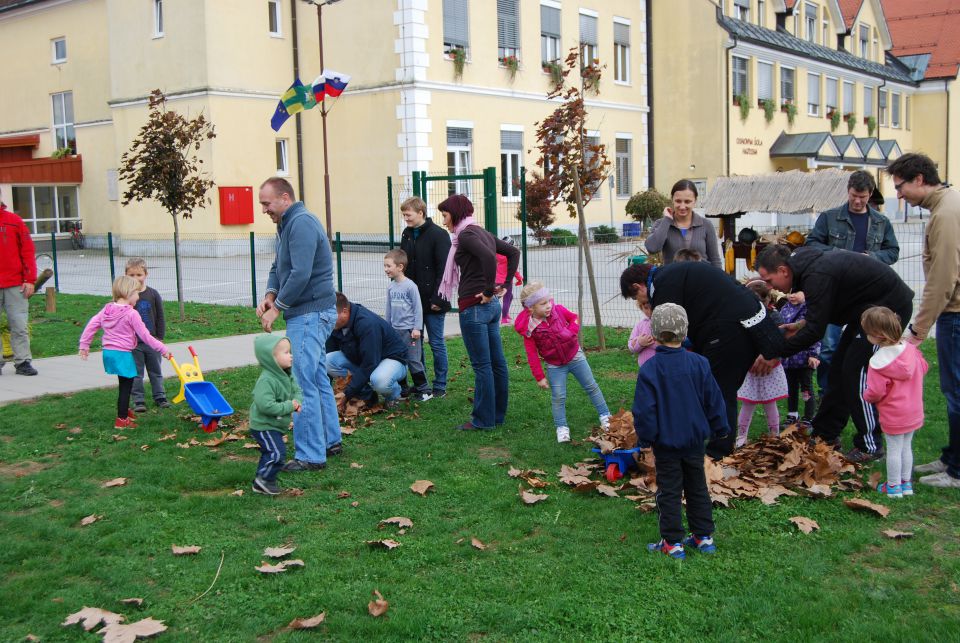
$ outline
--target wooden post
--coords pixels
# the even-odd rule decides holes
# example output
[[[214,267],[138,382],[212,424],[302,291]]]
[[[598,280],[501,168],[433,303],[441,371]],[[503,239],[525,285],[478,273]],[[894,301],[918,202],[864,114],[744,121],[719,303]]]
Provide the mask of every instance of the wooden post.
[[[56,313],[56,289],[53,287],[47,287],[45,290],[45,309],[47,313]]]

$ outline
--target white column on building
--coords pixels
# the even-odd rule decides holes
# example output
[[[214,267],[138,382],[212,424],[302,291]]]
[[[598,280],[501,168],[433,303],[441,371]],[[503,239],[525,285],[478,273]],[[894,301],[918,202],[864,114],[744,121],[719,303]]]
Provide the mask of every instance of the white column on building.
[[[397,0],[397,10],[393,13],[398,36],[395,42],[395,53],[399,55],[399,65],[395,72],[396,79],[401,85],[398,95],[399,102],[396,107],[396,118],[401,121],[401,128],[396,141],[403,154],[397,173],[402,177],[409,177],[414,170],[427,170],[433,157],[432,149],[429,144],[429,136],[433,128],[427,112],[431,101],[431,91],[415,88],[416,82],[426,80],[430,60],[426,48],[429,32],[425,16],[428,9],[428,0]]]

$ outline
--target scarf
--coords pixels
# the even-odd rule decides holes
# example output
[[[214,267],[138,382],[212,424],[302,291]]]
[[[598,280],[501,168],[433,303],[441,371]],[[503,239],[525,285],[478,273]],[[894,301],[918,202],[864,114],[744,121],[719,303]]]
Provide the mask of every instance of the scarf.
[[[459,243],[458,238],[460,233],[467,227],[471,225],[476,225],[474,218],[471,215],[461,220],[455,227],[452,235],[451,244],[451,249],[448,255],[444,270],[443,277],[438,290],[438,294],[446,300],[450,301],[454,291],[458,286],[460,278],[460,271],[454,259]]]

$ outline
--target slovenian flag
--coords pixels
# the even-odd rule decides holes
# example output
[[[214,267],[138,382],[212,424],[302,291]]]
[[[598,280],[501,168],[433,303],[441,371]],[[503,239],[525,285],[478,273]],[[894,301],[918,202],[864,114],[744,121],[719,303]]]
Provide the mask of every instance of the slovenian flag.
[[[350,75],[330,70],[324,70],[321,76],[324,80],[324,92],[326,96],[337,97],[344,91],[351,77]],[[316,93],[316,86],[314,89]]]
[[[271,119],[271,126],[274,131],[278,131],[283,124],[290,116],[306,109],[310,109],[316,105],[316,101],[310,87],[303,85],[299,78],[296,78],[293,84],[282,95],[272,118]]]

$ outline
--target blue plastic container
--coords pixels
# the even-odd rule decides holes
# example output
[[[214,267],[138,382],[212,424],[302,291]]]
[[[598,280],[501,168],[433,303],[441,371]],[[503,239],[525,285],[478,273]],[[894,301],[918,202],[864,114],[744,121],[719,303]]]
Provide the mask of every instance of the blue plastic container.
[[[211,432],[216,429],[219,418],[233,414],[234,410],[222,395],[213,383],[207,381],[187,382],[184,387],[184,394],[186,400],[195,413],[200,416],[204,431]]]

